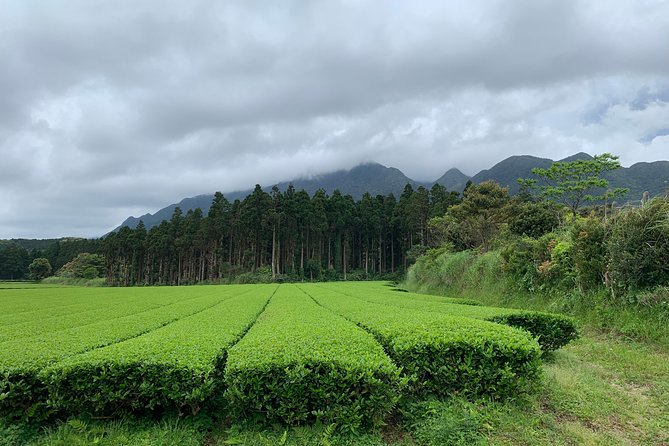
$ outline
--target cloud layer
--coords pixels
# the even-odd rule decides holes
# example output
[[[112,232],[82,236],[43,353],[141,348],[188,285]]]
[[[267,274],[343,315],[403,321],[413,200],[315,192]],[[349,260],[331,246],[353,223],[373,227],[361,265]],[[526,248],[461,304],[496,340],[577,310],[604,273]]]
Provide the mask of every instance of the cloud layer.
[[[219,190],[231,191],[356,165],[371,160],[397,167],[415,179],[433,180],[453,166],[472,174],[514,154],[530,154],[557,159],[579,151],[619,153],[623,165],[666,158],[669,153],[669,2],[662,0],[533,1],[405,2],[211,2],[146,1],[125,3],[83,0],[60,3],[27,0],[8,2],[0,18],[0,98],[0,237],[99,236],[130,215],[153,211],[187,196]]]

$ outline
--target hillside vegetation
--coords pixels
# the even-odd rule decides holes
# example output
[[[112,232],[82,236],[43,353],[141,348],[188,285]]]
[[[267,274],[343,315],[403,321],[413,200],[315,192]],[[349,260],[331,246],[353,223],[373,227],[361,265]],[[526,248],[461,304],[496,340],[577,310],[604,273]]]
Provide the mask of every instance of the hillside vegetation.
[[[552,230],[538,230],[532,235],[514,233],[515,216],[511,215],[508,220],[500,219],[490,236],[476,246],[469,245],[449,228],[449,235],[463,249],[456,249],[454,243],[431,251],[419,259],[407,274],[406,286],[412,290],[475,298],[489,304],[560,311],[577,316],[592,326],[616,331],[627,336],[669,345],[667,325],[669,318],[669,200],[657,197],[640,207],[617,210],[607,217],[591,212],[584,216],[563,215]],[[532,221],[521,215],[523,225]]]

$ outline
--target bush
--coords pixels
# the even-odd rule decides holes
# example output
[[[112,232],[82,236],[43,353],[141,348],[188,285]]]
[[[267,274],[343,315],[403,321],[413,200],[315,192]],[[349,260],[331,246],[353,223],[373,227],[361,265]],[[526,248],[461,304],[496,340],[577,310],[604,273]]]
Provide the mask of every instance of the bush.
[[[566,345],[573,340],[578,339],[579,333],[575,320],[569,317],[560,315],[537,312],[525,312],[517,311],[502,315],[486,318],[489,321],[500,323],[525,330],[532,334],[537,340],[544,352],[550,352],[558,349]]]
[[[526,202],[517,206],[509,219],[509,229],[513,234],[535,238],[538,238],[555,230],[559,225],[559,209],[555,204],[548,202],[541,201],[539,202]]]
[[[601,287],[604,282],[604,274],[606,267],[606,259],[607,255],[606,242],[608,231],[606,224],[596,217],[578,218],[571,229],[570,237],[573,247],[571,254],[573,259],[576,282],[581,291],[585,291],[595,289]]]
[[[237,295],[224,299],[216,305],[198,313],[184,318],[142,336],[69,358],[46,369],[42,374],[44,381],[49,384],[50,404],[74,414],[84,411],[106,414],[127,410],[141,411],[152,410],[157,407],[181,410],[187,406],[195,414],[203,402],[213,395],[219,385],[228,348],[235,344],[248,329],[267,303],[273,287],[263,286],[250,295],[237,288]]]
[[[105,257],[99,254],[81,253],[76,256],[76,257],[66,264],[58,271],[56,275],[67,278],[74,278],[93,279],[101,276],[105,270]]]
[[[514,397],[520,392],[532,390],[540,374],[540,347],[525,331],[484,321],[416,310],[395,308],[363,301],[338,292],[334,287],[322,285],[313,297],[320,304],[358,324],[374,335],[394,361],[400,366],[413,384],[414,390],[419,393],[442,395],[457,393],[468,395],[484,395],[498,399]]]
[[[79,326],[72,326],[71,322],[67,323],[62,330],[6,341],[0,352],[0,414],[14,419],[38,417],[43,415],[46,405],[45,381],[39,376],[44,369],[60,361],[84,352],[133,338],[163,326],[182,317],[191,315],[217,303],[221,298],[216,295],[202,295],[196,298],[180,299],[174,303],[116,318],[105,319]],[[69,397],[76,398],[78,394],[74,393]]]
[[[234,411],[241,416],[257,416],[267,421],[299,424],[316,422],[335,423],[342,429],[352,430],[362,426],[378,426],[391,411],[400,395],[401,383],[398,370],[374,338],[350,322],[315,304],[312,299],[295,286],[283,285],[276,293],[264,313],[242,341],[230,350],[225,372],[226,394]]]
[[[562,347],[578,337],[576,322],[571,318],[562,315],[494,307],[463,305],[457,303],[457,299],[446,300],[437,296],[424,296],[408,293],[399,295],[382,289],[366,293],[358,287],[352,295],[369,302],[378,303],[416,310],[421,310],[433,313],[440,313],[495,322],[526,330],[537,339],[543,351],[552,351]],[[424,297],[433,297],[430,301]],[[344,291],[350,291],[346,287]]]
[[[669,284],[669,200],[655,198],[641,208],[627,210],[616,215],[611,226],[611,234],[607,242],[609,285],[614,293],[619,296],[624,293]]]

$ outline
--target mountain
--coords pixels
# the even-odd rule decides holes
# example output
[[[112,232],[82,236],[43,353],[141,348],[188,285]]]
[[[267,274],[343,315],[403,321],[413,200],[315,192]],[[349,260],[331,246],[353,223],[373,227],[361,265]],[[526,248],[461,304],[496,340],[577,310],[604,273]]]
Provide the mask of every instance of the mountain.
[[[143,221],[147,229],[159,224],[164,220],[170,220],[176,207],[180,207],[185,214],[188,210],[200,208],[205,211],[209,209],[213,199],[213,194],[205,194],[183,199],[178,203],[173,204],[161,209],[154,214],[147,213],[139,217],[130,216],[115,230],[117,230],[124,226],[134,229],[141,221]]]
[[[341,170],[326,174],[283,182],[276,184],[284,192],[291,183],[296,190],[303,189],[311,195],[320,189],[324,189],[329,195],[337,189],[343,194],[350,194],[357,200],[367,191],[373,196],[378,194],[385,195],[393,192],[398,197],[407,183],[411,184],[414,188],[426,184],[415,181],[407,177],[398,169],[381,165],[377,163],[366,163],[355,167],[349,170]],[[147,228],[157,225],[164,220],[169,220],[178,205],[185,214],[189,209],[201,208],[206,214],[213,200],[213,194],[206,194],[184,199],[178,203],[172,204],[158,211],[154,214],[147,213],[139,217],[129,217],[118,227],[127,226],[134,229],[141,219]],[[251,190],[228,193],[224,196],[231,201],[244,198],[252,192]],[[265,187],[264,191],[270,191],[272,187]]]
[[[306,179],[299,179],[288,182],[278,183],[279,190],[285,190],[291,183],[297,191],[303,189],[311,195],[319,189],[324,189],[329,195],[338,188],[342,194],[349,194],[357,200],[366,192],[374,196],[379,194],[384,195],[391,193],[399,196],[407,183],[411,184],[414,188],[424,184],[406,177],[398,168],[386,167],[377,163],[367,163],[355,167],[350,170],[342,170]]]
[[[329,195],[337,188],[344,194],[349,194],[358,200],[365,191],[374,196],[392,193],[399,196],[407,183],[416,188],[422,185],[428,188],[437,183],[443,185],[446,189],[461,192],[469,179],[474,183],[492,180],[509,189],[510,193],[517,193],[519,188],[517,178],[533,178],[532,168],[549,168],[553,160],[526,155],[510,157],[470,177],[454,167],[432,183],[424,183],[410,179],[399,170],[376,163],[363,164],[348,170],[343,170],[321,175],[282,182],[277,185],[283,192],[291,183],[297,191],[303,189],[311,195],[319,189],[324,189]],[[611,188],[622,187],[630,188],[630,192],[620,201],[633,202],[641,199],[643,192],[647,190],[653,196],[664,194],[669,184],[669,161],[658,161],[650,163],[643,162],[608,173],[603,176],[609,180]],[[213,199],[213,193],[183,199],[178,203],[172,204],[152,214],[148,213],[138,217],[129,217],[119,227],[126,226],[135,228],[141,219],[148,229],[164,220],[169,220],[178,205],[184,213],[191,209],[201,208],[206,214]],[[224,193],[228,200],[242,199],[252,192],[247,190],[228,193]],[[582,159],[592,159],[591,155],[581,152],[558,161],[567,162]],[[266,192],[272,187],[265,187]]]
[[[450,168],[443,176],[436,180],[433,184],[439,184],[443,186],[450,191],[455,191],[462,192],[464,189],[468,180],[470,180],[470,177],[466,175],[456,168]]]
[[[648,191],[651,197],[666,194],[669,186],[669,161],[656,161],[654,162],[643,162],[637,163],[627,168],[622,168],[608,173],[604,176],[609,182],[611,187],[622,187],[629,188],[629,192],[621,201],[634,202],[640,200],[644,191]]]

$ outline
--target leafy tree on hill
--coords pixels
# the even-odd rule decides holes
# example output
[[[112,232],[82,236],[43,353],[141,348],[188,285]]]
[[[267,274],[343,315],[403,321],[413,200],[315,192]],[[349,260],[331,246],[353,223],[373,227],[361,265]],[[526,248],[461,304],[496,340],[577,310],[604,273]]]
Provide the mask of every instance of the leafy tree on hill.
[[[28,268],[30,278],[34,280],[40,280],[51,275],[52,269],[48,259],[44,258],[37,258],[32,261]]]
[[[629,189],[623,188],[609,189],[609,182],[600,176],[604,173],[615,170],[621,167],[617,157],[607,152],[587,160],[583,159],[565,162],[554,162],[549,169],[538,168],[532,169],[532,173],[539,177],[541,184],[538,186],[538,179],[517,179],[523,190],[539,187],[540,195],[565,204],[575,216],[582,205],[587,202],[611,200],[627,193]],[[606,191],[601,193],[596,191]]]
[[[506,222],[508,205],[510,201],[507,188],[503,188],[493,181],[486,181],[479,184],[471,184],[465,191],[461,202],[448,208],[446,215],[431,219],[429,223],[431,231],[436,240],[442,243],[446,242],[451,244],[458,250],[480,247],[484,250],[488,249],[491,240],[498,232],[502,224]]]
[[[105,260],[104,256],[98,254],[84,253],[80,253],[72,260],[66,264],[58,271],[57,275],[62,277],[79,278],[91,279],[101,277],[105,270]]]

